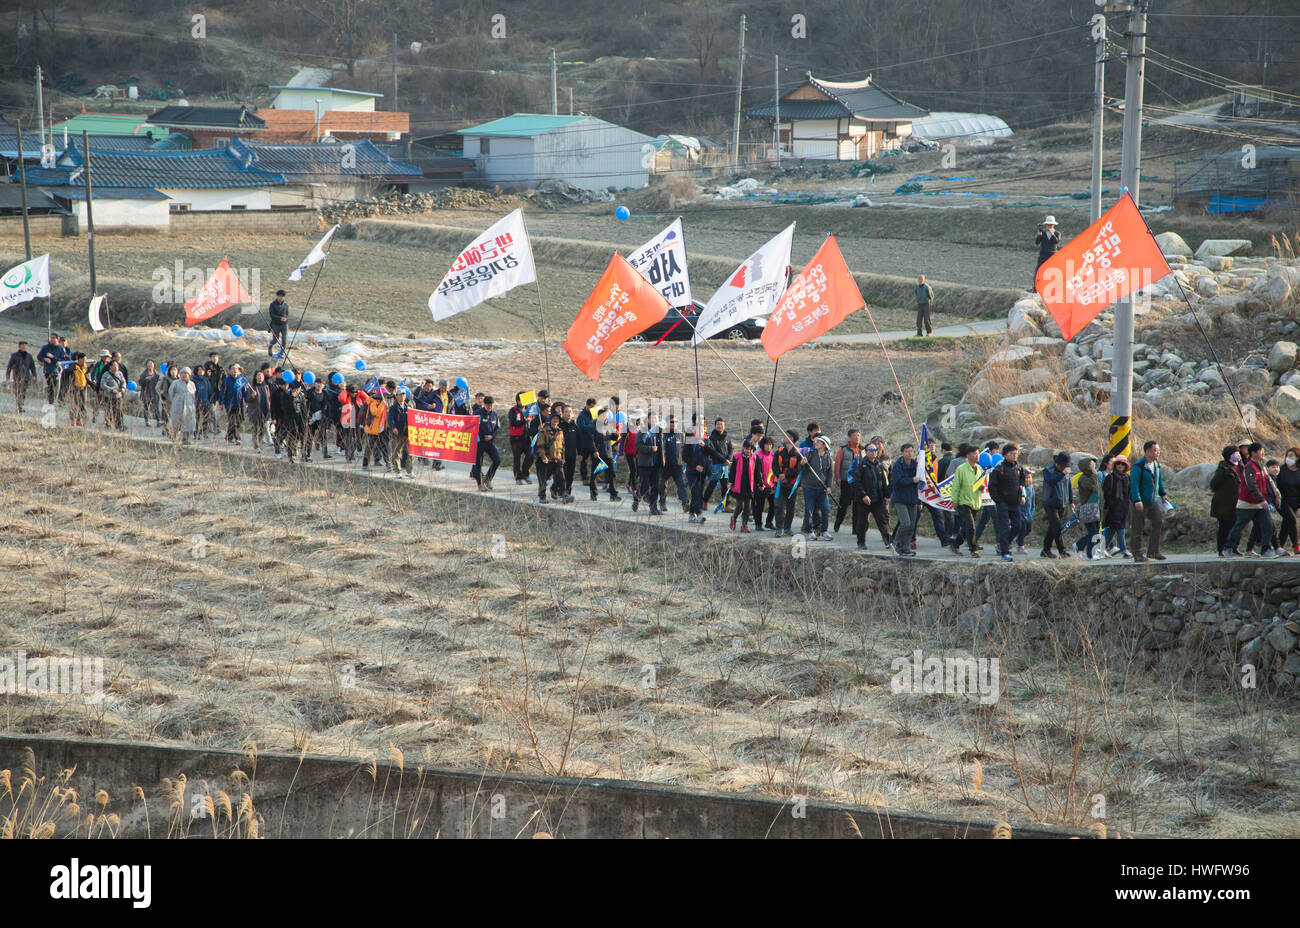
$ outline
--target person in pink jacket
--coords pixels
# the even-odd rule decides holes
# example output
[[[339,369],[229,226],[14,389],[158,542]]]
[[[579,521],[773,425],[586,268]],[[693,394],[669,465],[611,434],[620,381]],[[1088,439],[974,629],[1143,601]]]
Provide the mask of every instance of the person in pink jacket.
[[[744,443],[741,450],[733,456],[732,471],[733,475],[732,494],[735,501],[735,508],[731,521],[731,529],[735,529],[738,517],[741,521],[741,532],[749,533],[748,523],[751,516],[753,500],[757,491],[760,487],[759,469],[760,465],[752,442],[747,439]]]
[[[773,440],[769,437],[764,437],[759,444],[759,449],[755,455],[758,462],[757,483],[753,504],[754,530],[774,529],[772,522],[775,515],[773,488],[777,477],[773,474],[774,456]],[[767,524],[764,526],[764,510],[765,502],[767,509]]]

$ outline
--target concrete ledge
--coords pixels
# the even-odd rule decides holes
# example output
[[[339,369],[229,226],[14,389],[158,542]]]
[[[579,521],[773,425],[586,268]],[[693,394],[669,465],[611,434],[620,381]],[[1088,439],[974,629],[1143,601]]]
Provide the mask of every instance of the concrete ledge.
[[[53,779],[63,770],[74,769],[70,782],[88,810],[99,788],[110,794],[107,810],[122,816],[122,837],[163,836],[172,818],[168,801],[159,795],[163,778],[187,777],[187,802],[181,810],[187,817],[194,797],[225,790],[237,807],[239,795],[231,774],[240,769],[248,776],[263,838],[390,837],[526,838],[540,832],[563,838],[992,838],[994,821],[941,818],[807,800],[797,807],[790,800],[688,791],[642,782],[530,776],[489,770],[471,771],[376,763],[372,779],[369,763],[315,755],[257,754],[254,764],[247,753],[216,749],[32,735],[0,735],[0,768],[11,769],[17,781],[28,748],[33,753],[37,775]],[[1012,837],[1058,838],[1093,837],[1091,833],[1037,826],[1013,828]],[[196,837],[211,833],[211,822],[198,818],[187,823]],[[139,785],[148,797],[148,819],[142,803],[130,801],[132,787]]]

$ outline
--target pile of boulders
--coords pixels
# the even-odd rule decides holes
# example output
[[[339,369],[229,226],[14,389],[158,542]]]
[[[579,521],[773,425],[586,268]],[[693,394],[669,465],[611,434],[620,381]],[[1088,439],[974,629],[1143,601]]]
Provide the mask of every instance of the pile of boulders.
[[[357,200],[332,202],[321,207],[321,216],[330,224],[360,218],[424,213],[436,210],[483,209],[512,208],[518,205],[518,198],[495,191],[491,192],[469,188],[444,188],[438,190],[416,193],[390,193],[384,196]]]
[[[535,189],[529,189],[520,194],[524,199],[545,209],[552,209],[570,205],[580,205],[604,202],[611,202],[615,199],[614,188],[595,190],[578,187],[563,180],[549,179],[539,183]]]

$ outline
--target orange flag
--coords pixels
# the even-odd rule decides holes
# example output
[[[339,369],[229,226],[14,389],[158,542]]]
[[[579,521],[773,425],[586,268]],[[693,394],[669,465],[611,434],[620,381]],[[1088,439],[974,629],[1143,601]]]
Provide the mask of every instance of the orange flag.
[[[1040,266],[1036,275],[1036,287],[1066,340],[1071,339],[1108,306],[1133,292],[1158,281],[1171,272],[1160,249],[1130,195],[1126,194],[1083,232]]]
[[[620,254],[615,253],[593,291],[581,308],[562,346],[577,367],[593,380],[599,380],[600,365],[626,340],[663,320],[669,308],[668,302],[658,290],[644,279]]]
[[[185,301],[186,325],[190,326],[207,319],[232,306],[252,301],[235,272],[230,267],[226,258],[221,262],[196,298]]]
[[[762,343],[770,358],[775,361],[785,352],[827,332],[849,315],[866,305],[832,234],[825,242],[799,275],[793,280],[769,318],[762,334]]]

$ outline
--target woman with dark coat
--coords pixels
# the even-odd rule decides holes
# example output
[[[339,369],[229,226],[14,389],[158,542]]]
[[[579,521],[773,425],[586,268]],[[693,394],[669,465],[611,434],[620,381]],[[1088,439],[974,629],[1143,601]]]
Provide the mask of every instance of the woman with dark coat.
[[[1105,478],[1102,489],[1102,512],[1104,547],[1110,556],[1118,555],[1127,558],[1132,556],[1126,545],[1126,531],[1130,508],[1131,490],[1128,458],[1123,455],[1117,455],[1110,462],[1110,471]]]
[[[1293,553],[1300,554],[1300,539],[1297,534],[1297,510],[1300,510],[1300,449],[1292,448],[1286,452],[1284,462],[1275,481],[1281,498],[1282,531],[1279,546],[1284,550],[1289,542]]]
[[[1218,522],[1216,548],[1219,556],[1223,557],[1228,535],[1232,528],[1236,518],[1236,509],[1240,480],[1239,466],[1242,459],[1237,447],[1229,445],[1223,448],[1221,460],[1210,481],[1210,488],[1212,492],[1211,514]]]

